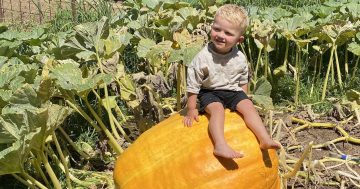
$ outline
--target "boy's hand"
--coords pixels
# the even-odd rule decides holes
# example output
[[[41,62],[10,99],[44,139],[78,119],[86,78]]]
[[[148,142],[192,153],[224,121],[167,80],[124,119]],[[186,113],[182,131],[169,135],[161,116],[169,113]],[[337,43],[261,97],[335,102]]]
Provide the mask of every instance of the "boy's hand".
[[[199,121],[198,114],[198,110],[196,109],[190,109],[192,110],[188,110],[187,115],[184,117],[183,122],[185,126],[190,127],[192,126],[193,119],[194,120],[198,122]]]

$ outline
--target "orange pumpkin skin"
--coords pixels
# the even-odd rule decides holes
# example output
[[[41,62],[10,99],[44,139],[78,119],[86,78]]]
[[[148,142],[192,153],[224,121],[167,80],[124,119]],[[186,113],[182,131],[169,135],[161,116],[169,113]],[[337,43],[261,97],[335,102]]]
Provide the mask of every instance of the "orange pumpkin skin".
[[[200,122],[195,122],[191,128],[184,127],[182,121],[183,117],[178,114],[172,116],[145,132],[126,150],[118,158],[115,165],[114,174],[114,178],[116,187],[122,189],[192,189],[199,188],[210,189],[214,188],[227,189],[276,189],[280,188],[280,179],[278,175],[278,158],[275,150],[261,151],[257,140],[253,133],[248,129],[239,114],[226,111],[225,126],[225,137],[230,146],[236,150],[243,151],[245,157],[237,159],[230,159],[218,158],[213,155],[213,146],[208,131],[208,120],[206,116],[199,116]]]

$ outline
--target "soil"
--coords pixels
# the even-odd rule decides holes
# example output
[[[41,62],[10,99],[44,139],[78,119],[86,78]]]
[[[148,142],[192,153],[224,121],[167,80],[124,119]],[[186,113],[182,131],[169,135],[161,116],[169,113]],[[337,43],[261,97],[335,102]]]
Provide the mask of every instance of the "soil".
[[[313,127],[294,132],[292,137],[290,133],[293,129],[302,125],[291,120],[290,117],[294,117],[314,123],[331,123],[341,126],[352,138],[360,138],[360,124],[358,124],[358,120],[354,117],[342,125],[340,118],[333,117],[334,110],[326,115],[321,116],[317,115],[315,120],[310,120],[310,114],[306,111],[299,111],[287,116],[284,121],[284,116],[280,114],[272,120],[278,120],[282,119],[286,124],[287,129],[282,129],[280,140],[286,151],[288,161],[292,156],[295,160],[299,159],[307,145],[312,141],[314,146],[325,143],[324,147],[318,148],[313,148],[309,155],[305,160],[301,169],[300,170],[309,175],[310,180],[300,176],[288,180],[288,188],[324,188],[331,189],[340,188],[340,183],[343,182],[345,188],[358,188],[350,181],[349,177],[338,175],[339,171],[345,172],[352,175],[356,178],[360,178],[360,177],[351,172],[350,168],[358,174],[360,173],[360,159],[354,159],[354,161],[349,161],[348,166],[345,163],[345,161],[341,160],[341,153],[353,158],[360,158],[360,143],[352,143],[345,140],[331,144],[328,142],[343,136],[336,128],[325,128]],[[324,160],[330,157],[334,158],[339,161],[325,161]],[[313,164],[313,168],[309,169],[309,159]],[[314,165],[315,162],[319,162],[324,161],[323,165],[320,164]],[[282,173],[286,172],[283,167],[279,166]],[[350,113],[348,116],[343,118],[342,120],[350,119]],[[287,163],[291,168],[294,164]],[[352,179],[357,183],[359,182],[355,179]]]

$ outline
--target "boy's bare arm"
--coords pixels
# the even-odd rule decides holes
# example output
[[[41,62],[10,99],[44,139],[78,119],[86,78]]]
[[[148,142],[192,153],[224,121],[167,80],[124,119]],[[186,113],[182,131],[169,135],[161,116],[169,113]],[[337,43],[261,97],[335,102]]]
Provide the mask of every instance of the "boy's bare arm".
[[[183,121],[185,126],[191,126],[193,120],[199,121],[198,118],[198,109],[197,111],[196,106],[197,94],[192,93],[188,93],[187,110],[187,115],[186,115]]]

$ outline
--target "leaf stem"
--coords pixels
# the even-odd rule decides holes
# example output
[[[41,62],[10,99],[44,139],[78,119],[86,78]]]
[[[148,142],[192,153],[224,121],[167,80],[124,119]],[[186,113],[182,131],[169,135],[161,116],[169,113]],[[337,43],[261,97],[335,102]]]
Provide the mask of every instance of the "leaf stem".
[[[46,187],[41,183],[25,172],[22,172],[21,175],[27,180],[34,184],[41,189],[47,189],[47,187]]]
[[[109,139],[109,143],[113,148],[118,155],[122,153],[124,151],[123,150],[114,137],[106,127],[102,120],[99,117],[95,112],[88,102],[86,98],[85,101],[88,107],[95,118],[98,121],[101,128]],[[113,120],[111,117],[112,114],[110,106],[110,101],[106,84],[104,83],[105,84],[104,88],[105,96],[105,100],[104,100],[106,104],[105,108],[108,114],[108,117],[110,125],[112,129],[115,128]],[[100,59],[99,54],[98,47],[96,47],[96,56],[98,65],[100,69],[101,73],[105,73],[102,67],[101,57]]]
[[[261,59],[262,49],[259,49],[258,57],[257,60],[254,73],[254,81],[255,83],[254,88],[256,88],[257,76],[258,71],[260,62],[262,61],[260,61]]]
[[[341,90],[343,89],[342,79],[340,67],[338,57],[337,51],[337,47],[335,44],[335,51],[334,49],[335,56],[336,70],[337,70],[338,82],[339,85]]]
[[[67,186],[70,189],[72,189],[72,187],[69,175],[69,170],[67,164],[67,162],[62,151],[59,143],[56,136],[55,132],[53,132],[52,135],[56,148],[61,160],[63,163],[65,170],[65,172],[66,178],[65,178]]]
[[[62,188],[60,182],[57,177],[48,161],[48,160],[43,151],[40,151],[39,154],[41,158],[45,168],[52,182],[53,182],[54,188],[59,189],[61,189]]]
[[[333,45],[332,47],[330,57],[327,70],[323,86],[321,100],[323,101],[325,99],[327,86],[329,77],[329,75],[333,62],[333,57],[334,49],[335,49]]]
[[[47,186],[50,186],[50,184],[48,180],[40,166],[39,162],[36,157],[31,151],[30,154],[32,157],[31,162],[33,165],[35,169],[41,176],[43,180]]]
[[[34,185],[28,182],[19,176],[15,174],[11,174],[14,178],[23,184],[32,189],[36,189]]]
[[[68,135],[63,129],[62,127],[58,127],[58,129],[62,134],[68,142],[74,149],[79,155],[85,159],[89,159],[91,157],[87,154],[86,154],[76,146],[76,145]]]
[[[181,85],[183,78],[181,78],[182,67],[182,63],[178,63],[177,74],[177,88],[176,86],[177,90],[176,93],[177,93],[176,97],[177,101],[177,105],[176,107],[177,111],[180,111],[181,109],[181,94],[182,96],[181,89]]]
[[[70,101],[69,100],[65,100],[67,104],[77,112],[85,119],[94,127],[96,131],[100,132],[101,131],[100,127],[96,125],[94,121],[90,118],[90,116],[86,114],[84,110],[80,107],[76,105]]]
[[[98,122],[100,127],[107,137],[108,137],[110,146],[115,150],[115,153],[119,155],[120,154],[124,151],[123,150],[109,130],[107,128],[101,119],[97,114],[93,108],[91,106],[88,101],[88,100],[85,99],[85,102],[91,113],[95,118],[97,122]]]
[[[300,50],[301,50],[299,45],[296,45],[296,55],[295,59],[296,75],[296,83],[295,100],[295,106],[297,107],[299,104],[299,100],[300,84],[300,68],[301,70],[300,65]]]
[[[352,75],[351,79],[353,80],[355,77],[355,76],[357,69],[360,57],[360,56],[358,56],[356,61],[354,69]]]

